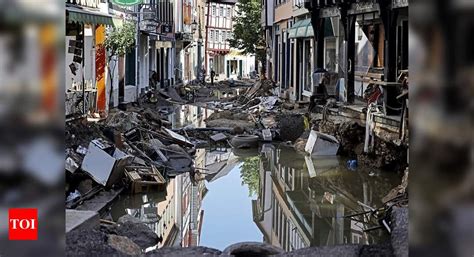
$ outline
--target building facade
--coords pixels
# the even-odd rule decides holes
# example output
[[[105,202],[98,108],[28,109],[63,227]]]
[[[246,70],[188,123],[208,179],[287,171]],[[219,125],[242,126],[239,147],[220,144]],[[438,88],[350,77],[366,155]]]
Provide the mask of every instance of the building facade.
[[[85,115],[89,113],[107,113],[109,107],[115,107],[120,103],[126,103],[136,101],[138,95],[142,94],[154,87],[165,88],[175,84],[176,76],[175,68],[176,46],[175,29],[182,29],[182,21],[177,21],[175,16],[179,13],[178,18],[183,17],[176,8],[182,6],[182,2],[177,3],[173,0],[145,0],[139,4],[131,6],[118,5],[111,1],[89,0],[91,1],[66,0],[66,116]],[[124,22],[132,22],[136,27],[135,48],[124,56],[110,56],[104,46],[108,33],[115,28],[121,27]],[[76,104],[85,95],[85,104]],[[153,74],[156,81],[149,82]]]
[[[387,96],[384,100],[385,104],[395,110],[399,107],[395,99],[394,87],[386,86],[396,84],[398,76],[408,70],[408,1],[404,0],[334,0],[330,1],[316,0],[308,1],[294,0],[290,1],[280,0],[273,2],[269,0],[263,0],[262,25],[266,29],[267,54],[267,77],[273,79],[279,86],[279,93],[281,97],[296,101],[307,101],[317,86],[311,75],[316,71],[324,70],[328,74],[329,82],[327,86],[328,94],[344,102],[352,103],[356,100],[362,98],[368,85],[375,83],[380,85]]]
[[[377,234],[363,231],[373,226],[378,222],[364,217],[357,220],[344,218],[345,215],[361,212],[359,202],[368,205],[376,204],[373,199],[377,199],[385,194],[380,186],[381,181],[375,181],[369,176],[362,177],[350,172],[336,183],[332,180],[335,173],[339,172],[340,160],[333,158],[319,159],[314,161],[303,160],[295,161],[295,158],[305,158],[286,148],[280,148],[270,144],[265,144],[262,149],[262,157],[260,161],[260,184],[257,199],[252,201],[253,218],[255,223],[262,233],[264,242],[280,247],[286,251],[290,251],[308,247],[347,244],[372,244],[384,239]],[[315,169],[315,174],[309,171]]]
[[[205,68],[209,76],[212,69],[216,75],[216,80],[233,79],[238,79],[248,77],[250,73],[256,69],[255,64],[255,56],[251,55],[246,55],[237,49],[233,49],[227,40],[233,38],[233,20],[237,12],[237,1],[233,0],[228,0],[224,1],[211,1],[207,3],[206,18],[206,51]]]

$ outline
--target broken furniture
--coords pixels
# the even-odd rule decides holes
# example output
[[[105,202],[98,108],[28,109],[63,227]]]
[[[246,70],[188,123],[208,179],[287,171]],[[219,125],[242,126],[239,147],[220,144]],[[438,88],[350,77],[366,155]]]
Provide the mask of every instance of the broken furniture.
[[[82,169],[90,175],[94,181],[104,186],[109,187],[116,183],[122,178],[125,165],[127,165],[131,157],[117,148],[107,142],[103,139],[99,138],[91,141],[87,150],[87,152],[82,163]]]
[[[166,180],[154,166],[149,167],[143,166],[126,166],[125,169],[125,174],[128,180],[129,179],[131,184],[130,187],[132,193],[143,193],[163,191],[166,186]]]
[[[325,156],[336,155],[340,144],[338,140],[334,137],[330,135],[319,132],[312,130],[310,134],[309,138],[305,147],[305,151],[313,156]]]
[[[226,151],[227,147],[227,137],[226,135],[222,133],[220,133],[210,136],[210,152],[218,150],[219,151]]]

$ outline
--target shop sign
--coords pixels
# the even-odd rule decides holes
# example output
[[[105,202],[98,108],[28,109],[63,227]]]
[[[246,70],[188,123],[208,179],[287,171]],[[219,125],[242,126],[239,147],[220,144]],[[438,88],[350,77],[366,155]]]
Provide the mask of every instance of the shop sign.
[[[367,1],[354,3],[351,5],[351,9],[349,10],[348,11],[349,14],[359,14],[366,13],[375,12],[379,11],[379,5],[373,0],[371,1]]]

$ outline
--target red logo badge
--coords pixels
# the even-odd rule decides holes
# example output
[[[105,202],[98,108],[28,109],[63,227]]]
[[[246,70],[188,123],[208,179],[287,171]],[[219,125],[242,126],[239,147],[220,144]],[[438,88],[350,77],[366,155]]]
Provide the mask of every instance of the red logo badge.
[[[9,209],[9,240],[37,240],[38,235],[37,230],[38,223],[37,216],[37,209],[31,208],[21,208],[16,209]]]

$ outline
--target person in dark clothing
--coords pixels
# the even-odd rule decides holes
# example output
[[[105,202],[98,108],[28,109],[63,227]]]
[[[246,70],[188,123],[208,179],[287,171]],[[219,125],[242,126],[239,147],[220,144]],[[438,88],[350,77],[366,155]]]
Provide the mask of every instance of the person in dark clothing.
[[[212,69],[211,70],[211,74],[210,72],[211,80],[211,84],[213,87],[214,83],[215,71]]]

